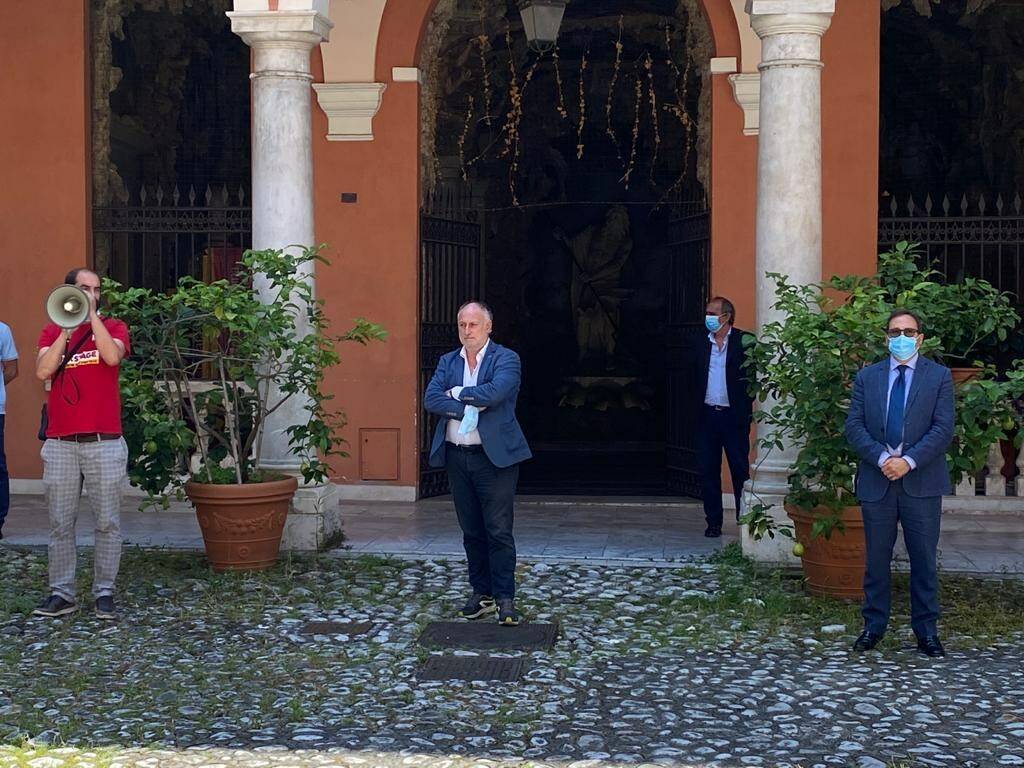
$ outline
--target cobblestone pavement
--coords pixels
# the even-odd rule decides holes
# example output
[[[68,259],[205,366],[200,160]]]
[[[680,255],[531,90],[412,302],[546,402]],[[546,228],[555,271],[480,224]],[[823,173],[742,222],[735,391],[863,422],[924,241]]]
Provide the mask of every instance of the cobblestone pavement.
[[[553,650],[527,652],[527,673],[519,683],[419,682],[416,670],[431,652],[414,642],[427,621],[448,618],[463,594],[463,568],[459,563],[313,558],[286,562],[265,576],[212,575],[198,555],[136,552],[126,554],[121,585],[122,620],[110,626],[84,612],[67,620],[39,620],[27,616],[45,581],[45,552],[0,548],[0,745],[0,766],[310,766],[327,765],[461,768],[531,764],[581,768],[648,763],[679,766],[955,766],[1024,765],[1024,637],[1019,633],[982,641],[954,632],[946,634],[951,656],[934,662],[914,654],[904,616],[899,616],[882,652],[858,657],[847,650],[858,628],[856,608],[805,598],[796,581],[774,577],[752,586],[750,574],[715,561],[669,570],[538,564],[521,567],[521,604],[532,621],[561,621],[563,634]],[[306,621],[370,621],[369,633],[351,637],[302,634]],[[1019,622],[1021,590],[998,608]]]

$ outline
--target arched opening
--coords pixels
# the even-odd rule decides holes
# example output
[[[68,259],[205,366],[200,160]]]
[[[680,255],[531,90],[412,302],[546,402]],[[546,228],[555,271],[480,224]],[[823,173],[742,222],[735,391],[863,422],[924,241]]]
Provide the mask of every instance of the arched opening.
[[[713,42],[698,0],[596,0],[568,5],[555,51],[538,54],[528,49],[515,2],[483,3],[478,0],[441,0],[431,17],[422,46],[421,362],[426,377],[440,353],[458,344],[453,321],[459,303],[480,296],[495,310],[495,340],[518,351],[524,366],[518,413],[536,457],[521,468],[521,492],[655,495],[696,492],[695,469],[683,407],[692,378],[681,367],[681,347],[701,329],[709,278],[707,189],[710,134],[710,93],[703,78]],[[423,467],[421,495],[444,492],[444,476]]]

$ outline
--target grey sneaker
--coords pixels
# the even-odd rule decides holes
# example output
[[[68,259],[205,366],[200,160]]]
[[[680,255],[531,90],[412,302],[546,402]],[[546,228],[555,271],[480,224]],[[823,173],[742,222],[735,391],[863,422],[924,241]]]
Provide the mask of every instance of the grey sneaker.
[[[512,599],[500,599],[498,602],[498,623],[502,626],[518,626],[522,619],[520,613],[516,610]]]
[[[33,612],[34,615],[46,617],[57,617],[73,613],[78,610],[78,606],[73,602],[68,601],[58,595],[54,594],[44,600]]]
[[[102,620],[116,620],[117,616],[113,597],[109,595],[104,595],[97,598],[95,602],[95,615]]]
[[[460,616],[467,619],[477,619],[494,612],[497,608],[494,600],[491,596],[479,594],[474,592],[459,612]]]

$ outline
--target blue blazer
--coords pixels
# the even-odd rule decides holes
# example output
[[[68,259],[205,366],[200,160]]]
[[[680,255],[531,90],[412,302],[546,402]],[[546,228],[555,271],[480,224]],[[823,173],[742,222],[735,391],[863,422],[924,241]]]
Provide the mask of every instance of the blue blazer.
[[[462,419],[467,404],[487,408],[479,414],[478,428],[484,451],[490,461],[499,468],[507,467],[530,458],[532,454],[515,415],[515,409],[521,378],[521,365],[519,357],[514,351],[490,341],[479,372],[477,386],[463,388],[458,401],[444,394],[449,390],[463,384],[464,360],[460,354],[461,348],[443,355],[425,392],[425,410],[442,417],[436,428],[429,457],[429,464],[434,467],[446,466],[446,428],[448,419]]]
[[[923,498],[945,495],[951,492],[950,476],[945,454],[954,436],[955,402],[951,373],[949,369],[924,357],[918,357],[906,405],[904,428],[904,455],[912,458],[917,467],[902,478],[903,489],[909,496]],[[886,450],[884,436],[887,405],[890,358],[880,362],[863,368],[855,378],[850,408],[845,427],[846,438],[860,458],[856,483],[856,493],[860,501],[872,502],[882,500],[891,482],[882,474],[878,464],[879,457]]]

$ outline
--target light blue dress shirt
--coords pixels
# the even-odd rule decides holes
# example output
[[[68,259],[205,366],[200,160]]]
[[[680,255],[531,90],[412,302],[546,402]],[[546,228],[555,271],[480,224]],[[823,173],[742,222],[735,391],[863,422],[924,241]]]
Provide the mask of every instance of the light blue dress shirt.
[[[912,358],[902,363],[890,355],[890,365],[886,404],[886,414],[888,414],[888,408],[892,390],[899,374],[898,368],[901,364],[907,366],[904,376],[905,381],[904,390],[904,406],[909,396],[914,374],[919,355],[915,354]],[[894,452],[898,449],[902,450],[902,446],[886,446],[888,450],[882,453],[878,461],[879,468],[892,456],[901,454]],[[911,457],[902,456],[912,470],[916,468],[916,463]]]
[[[13,360],[17,360],[18,356],[15,346],[13,336],[9,328],[6,324],[0,322],[0,363]],[[2,368],[0,368],[0,415],[5,414],[6,391],[2,373]]]
[[[726,335],[725,341],[720,350],[716,341],[714,333],[709,333],[708,337],[710,345],[710,355],[707,384],[704,402],[708,405],[726,407],[730,406],[727,389],[726,372],[726,363],[730,332]]]

